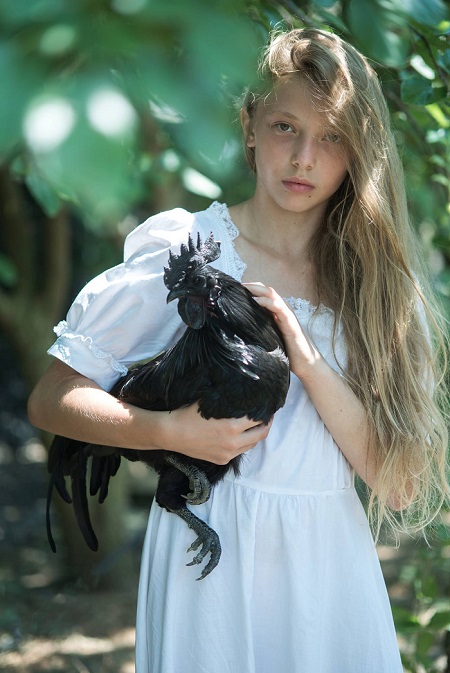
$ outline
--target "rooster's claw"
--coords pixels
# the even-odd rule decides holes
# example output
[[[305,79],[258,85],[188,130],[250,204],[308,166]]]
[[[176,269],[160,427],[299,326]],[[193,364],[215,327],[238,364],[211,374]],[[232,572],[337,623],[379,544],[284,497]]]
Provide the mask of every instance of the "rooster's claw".
[[[196,551],[200,546],[201,548],[191,562],[186,565],[190,566],[200,564],[209,552],[211,556],[210,560],[204,568],[198,580],[204,579],[217,565],[220,559],[221,553],[221,546],[219,537],[215,531],[186,508],[182,508],[178,510],[170,510],[174,513],[179,515],[198,536],[188,549],[187,552]]]

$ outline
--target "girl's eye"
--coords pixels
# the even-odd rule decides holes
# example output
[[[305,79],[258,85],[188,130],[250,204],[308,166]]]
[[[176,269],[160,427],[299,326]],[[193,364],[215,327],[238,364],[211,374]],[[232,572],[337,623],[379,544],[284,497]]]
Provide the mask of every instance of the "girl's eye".
[[[341,140],[340,136],[338,134],[332,133],[328,133],[330,134],[326,134],[323,138],[324,141],[334,143],[339,143]]]
[[[294,130],[293,129],[291,125],[287,123],[283,122],[279,122],[274,124],[274,127],[278,130],[284,133],[285,133],[289,132]]]

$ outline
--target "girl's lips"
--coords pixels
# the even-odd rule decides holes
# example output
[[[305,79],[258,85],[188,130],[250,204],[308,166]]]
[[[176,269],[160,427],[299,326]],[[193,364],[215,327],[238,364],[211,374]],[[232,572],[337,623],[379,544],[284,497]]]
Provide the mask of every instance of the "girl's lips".
[[[315,187],[307,180],[301,180],[293,178],[291,179],[283,180],[282,182],[284,186],[287,190],[292,192],[301,194],[302,193],[308,193],[312,191]]]

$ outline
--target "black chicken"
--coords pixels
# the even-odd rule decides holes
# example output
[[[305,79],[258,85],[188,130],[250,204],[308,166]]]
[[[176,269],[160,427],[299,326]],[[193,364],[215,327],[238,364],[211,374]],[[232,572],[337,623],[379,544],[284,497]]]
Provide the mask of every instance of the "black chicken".
[[[178,311],[187,328],[175,345],[149,362],[131,369],[110,391],[116,398],[145,409],[158,410],[172,410],[198,402],[200,414],[206,418],[248,417],[266,424],[284,403],[289,385],[289,364],[285,354],[282,338],[270,312],[258,305],[245,287],[234,279],[208,265],[220,256],[220,247],[211,234],[203,245],[199,237],[196,246],[190,236],[188,246],[182,244],[180,256],[170,253],[168,266],[165,270],[164,281],[169,291],[167,302],[178,299]],[[53,485],[65,501],[73,504],[78,524],[89,547],[93,550],[98,549],[98,542],[90,521],[86,488],[87,463],[91,456],[90,495],[99,494],[99,501],[103,502],[108,492],[109,479],[117,472],[122,456],[131,461],[139,460],[155,468],[160,477],[155,497],[158,504],[181,517],[198,536],[188,551],[200,550],[189,565],[200,564],[209,552],[210,558],[199,579],[206,577],[220,560],[221,548],[218,535],[186,506],[203,503],[209,498],[211,487],[223,478],[231,468],[238,475],[241,455],[224,465],[193,459],[182,454],[158,450],[143,451],[94,445],[56,436],[50,449],[48,468],[51,473],[47,507],[47,529],[50,546],[56,551],[51,532],[49,510]],[[71,478],[71,498],[66,487],[65,475]]]

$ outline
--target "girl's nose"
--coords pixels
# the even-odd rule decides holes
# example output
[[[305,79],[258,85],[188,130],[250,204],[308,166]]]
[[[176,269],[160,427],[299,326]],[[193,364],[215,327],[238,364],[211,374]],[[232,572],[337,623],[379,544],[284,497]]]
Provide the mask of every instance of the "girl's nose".
[[[293,165],[305,170],[311,170],[314,166],[316,162],[317,148],[317,140],[312,136],[308,136],[305,134],[300,136],[295,144],[293,151],[292,160]]]

